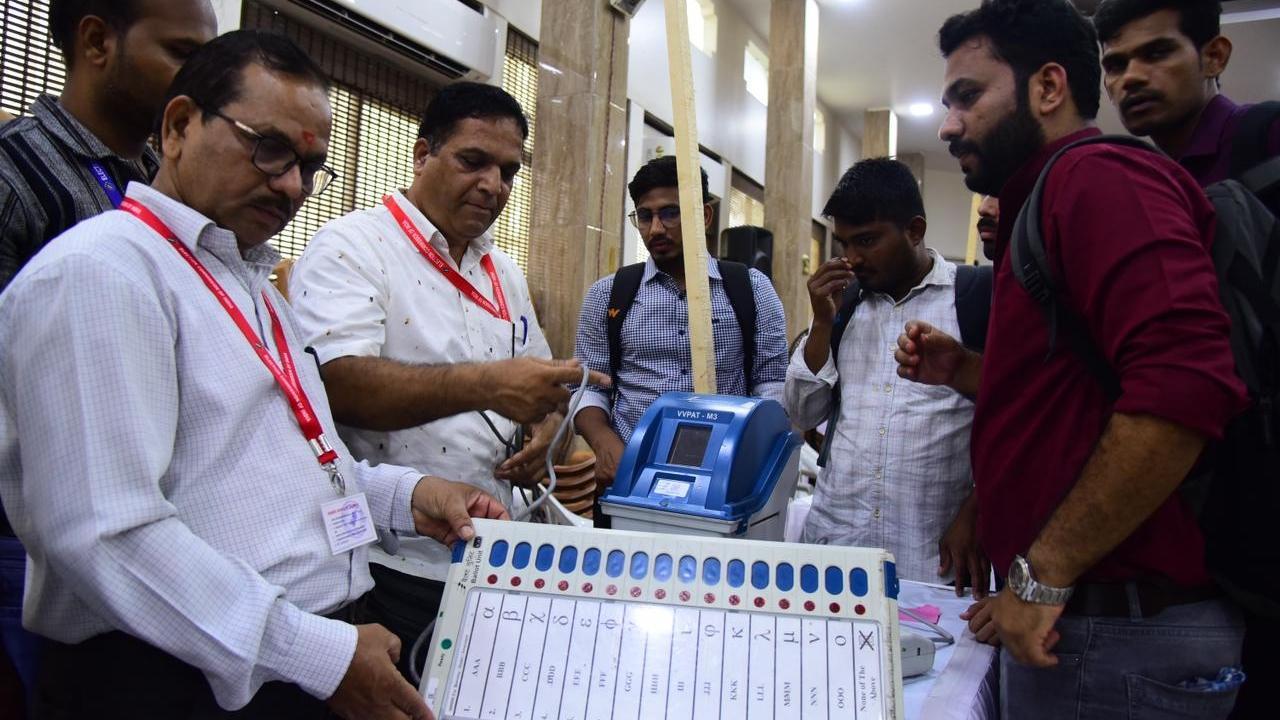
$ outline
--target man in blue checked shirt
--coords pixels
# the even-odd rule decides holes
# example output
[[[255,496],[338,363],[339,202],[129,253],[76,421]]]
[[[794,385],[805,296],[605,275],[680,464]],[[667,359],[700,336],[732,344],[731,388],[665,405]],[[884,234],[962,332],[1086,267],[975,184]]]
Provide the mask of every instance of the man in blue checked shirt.
[[[643,413],[661,393],[693,390],[684,261],[676,159],[670,156],[652,160],[639,170],[628,187],[636,209],[629,217],[641,233],[650,256],[642,265],[628,267],[595,283],[586,295],[580,315],[574,355],[593,370],[613,375],[613,390],[591,385],[575,418],[577,429],[596,454],[596,479],[601,488],[612,484],[625,444]],[[708,260],[718,393],[730,395],[751,395],[781,400],[787,364],[786,326],[782,304],[770,282],[761,272],[738,264]],[[695,238],[701,238],[712,221],[713,209],[707,202],[701,218],[691,218]],[[615,362],[611,360],[609,327],[611,317],[620,324]],[[639,284],[633,293],[617,293],[629,276]],[[702,195],[708,199],[708,176],[702,171]],[[743,344],[751,345],[749,360]]]

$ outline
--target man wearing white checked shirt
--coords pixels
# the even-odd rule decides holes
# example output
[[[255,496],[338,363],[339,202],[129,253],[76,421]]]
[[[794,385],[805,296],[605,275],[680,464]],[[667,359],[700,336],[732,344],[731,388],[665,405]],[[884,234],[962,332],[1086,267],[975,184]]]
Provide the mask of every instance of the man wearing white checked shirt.
[[[829,420],[821,473],[801,538],[806,542],[886,548],[895,555],[900,576],[922,582],[955,576],[958,594],[973,576],[975,596],[985,594],[988,565],[976,545],[976,515],[968,448],[974,403],[950,389],[916,384],[897,376],[896,340],[908,320],[925,318],[957,337],[962,335],[959,308],[977,307],[981,328],[985,328],[990,301],[989,284],[964,297],[957,290],[958,268],[924,245],[926,224],[919,186],[908,168],[898,161],[882,158],[860,161],[843,176],[823,212],[834,220],[834,234],[844,253],[820,266],[807,283],[815,317],[808,338],[791,359],[785,386],[786,405],[794,422],[807,429]],[[832,339],[838,308],[848,323],[833,360]],[[977,268],[964,268],[966,275],[974,278]],[[848,309],[856,292],[857,304]]]
[[[337,436],[321,379],[289,307],[266,279],[280,257],[265,241],[283,228],[308,196],[321,192],[335,176],[325,163],[332,118],[324,74],[292,40],[256,31],[234,31],[196,51],[174,80],[161,124],[163,163],[152,188],[131,183],[120,209],[83,222],[61,236],[22,270],[0,299],[0,490],[14,528],[31,555],[23,624],[45,638],[33,718],[207,718],[284,719],[429,717],[429,709],[392,664],[400,649],[396,637],[378,625],[351,626],[346,607],[372,587],[366,555],[376,525],[450,541],[473,534],[467,515],[506,517],[498,501],[476,488],[424,476],[406,467],[358,463]]]

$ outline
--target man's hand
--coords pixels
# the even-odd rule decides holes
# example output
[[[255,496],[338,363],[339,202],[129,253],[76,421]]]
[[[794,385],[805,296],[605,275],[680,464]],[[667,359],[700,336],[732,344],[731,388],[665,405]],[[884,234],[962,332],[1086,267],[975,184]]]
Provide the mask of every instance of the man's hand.
[[[839,308],[842,293],[855,279],[848,260],[843,257],[837,257],[823,263],[809,279],[807,283],[815,323],[827,325],[831,325]]]
[[[509,515],[502,503],[484,491],[466,484],[448,481],[440,478],[424,476],[415,486],[412,496],[411,505],[416,530],[419,535],[433,538],[447,546],[458,540],[470,540],[475,534],[471,521],[471,517],[507,520]]]
[[[495,471],[495,478],[506,480],[517,486],[529,488],[536,487],[546,474],[546,454],[563,419],[563,415],[555,411],[534,427],[531,440],[517,453],[501,464]]]
[[[345,676],[327,703],[336,714],[347,720],[402,720],[407,717],[416,720],[427,720],[433,717],[422,697],[401,675],[395,665],[401,651],[399,639],[379,624],[356,625],[358,636],[357,646]]]
[[[990,621],[995,627],[1000,641],[1018,662],[1035,667],[1052,667],[1058,663],[1058,657],[1050,652],[1058,642],[1061,636],[1054,627],[1065,606],[1028,603],[1016,597],[1012,592],[1002,591],[993,597],[988,606],[990,610]]]
[[[991,608],[996,596],[982,598],[973,604],[964,612],[959,615],[960,619],[967,621],[969,630],[973,633],[978,641],[996,647],[1000,647],[1000,640],[995,627],[991,620]]]
[[[601,493],[612,484],[616,477],[619,463],[625,447],[620,438],[614,432],[608,432],[591,444],[596,457],[595,474],[597,493]]]
[[[571,394],[565,385],[581,383],[582,371],[578,360],[549,360],[522,357],[485,364],[484,383],[473,392],[484,393],[488,399],[487,407],[520,424],[534,424],[540,422],[549,414],[556,411],[568,402]],[[611,384],[609,376],[593,371],[588,378],[588,384],[607,386]]]
[[[976,497],[972,492],[962,505],[953,521],[939,542],[940,564],[938,571],[939,576],[945,576],[954,569],[955,575],[955,590],[957,597],[963,597],[966,586],[972,585],[974,599],[979,600],[987,596],[991,564],[977,544],[977,506]]]

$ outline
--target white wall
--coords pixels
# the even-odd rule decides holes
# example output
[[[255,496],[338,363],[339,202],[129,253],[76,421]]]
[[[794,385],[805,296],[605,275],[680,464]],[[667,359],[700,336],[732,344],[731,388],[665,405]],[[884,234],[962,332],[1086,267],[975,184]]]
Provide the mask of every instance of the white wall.
[[[218,23],[218,34],[222,34],[239,28],[242,11],[242,0],[211,0]]]
[[[821,153],[815,152],[813,167],[813,195],[812,214],[815,219],[822,220],[822,210],[842,174],[861,157],[861,140],[841,124],[840,119],[826,107],[818,103],[826,117],[827,138],[825,151]]]
[[[924,182],[924,200],[928,226],[925,242],[944,256],[956,260],[963,260],[966,254],[972,207],[972,192],[964,185],[962,173],[958,170],[940,170],[926,167]],[[980,250],[977,255],[982,260]]]
[[[540,35],[541,0],[481,0],[482,4],[506,19],[510,25],[536,41]]]

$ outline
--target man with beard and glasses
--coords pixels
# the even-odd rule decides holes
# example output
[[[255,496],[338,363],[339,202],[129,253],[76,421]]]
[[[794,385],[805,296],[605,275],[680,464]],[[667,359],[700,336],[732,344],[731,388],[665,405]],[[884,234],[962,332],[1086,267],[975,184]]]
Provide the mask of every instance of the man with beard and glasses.
[[[75,718],[330,718],[427,718],[430,709],[394,667],[400,642],[381,626],[351,624],[353,602],[370,589],[366,549],[380,527],[422,533],[443,543],[474,536],[469,516],[506,517],[499,502],[476,488],[431,477],[409,468],[358,462],[337,436],[318,368],[307,354],[297,319],[267,279],[280,255],[266,242],[288,224],[306,199],[324,191],[335,177],[326,162],[332,123],[328,80],[301,48],[283,36],[243,29],[217,38],[193,53],[172,84],[161,123],[163,162],[152,186],[130,183],[120,208],[74,226],[26,265],[0,300],[0,493],[32,560],[23,620],[44,638],[34,717],[52,720]]]
[[[42,96],[30,107],[30,116],[6,121],[0,129],[0,291],[46,243],[80,221],[118,206],[127,182],[148,182],[158,169],[158,160],[147,144],[161,110],[163,97],[177,70],[189,55],[216,34],[216,18],[208,0],[53,0],[49,5],[49,31],[67,66],[67,80],[60,97]],[[29,688],[33,671],[35,642],[19,626],[25,554],[0,510],[0,640]]]
[[[1220,92],[1222,79],[1231,58],[1232,42],[1220,33],[1221,3],[1211,0],[1105,0],[1092,18],[1101,42],[1104,85],[1127,130],[1137,136],[1147,136],[1205,186],[1234,175],[1232,160],[1239,134],[1253,106],[1235,104]],[[1260,136],[1244,138],[1258,146],[1248,161],[1255,164],[1280,153],[1280,111],[1257,107]]]
[[[575,418],[577,429],[596,454],[596,480],[601,489],[612,483],[625,445],[644,412],[663,392],[693,392],[683,251],[684,229],[690,230],[690,242],[703,242],[713,216],[705,170],[701,172],[702,215],[691,218],[681,218],[676,157],[668,156],[648,161],[627,186],[636,208],[629,218],[638,229],[651,256],[644,263],[628,266],[596,282],[587,292],[580,314],[574,355],[599,373],[614,375],[614,388],[590,387]],[[787,364],[786,328],[782,304],[770,281],[759,270],[709,258],[708,267],[718,393],[781,399]],[[743,302],[754,304],[755,317],[748,334],[737,311]],[[616,366],[610,338],[610,317],[619,318]],[[615,294],[614,285],[629,277],[630,292]],[[751,354],[749,378],[744,355]]]
[[[985,329],[990,309],[991,269],[956,266],[925,245],[926,222],[920,189],[909,168],[897,160],[877,158],[857,162],[843,175],[824,208],[842,255],[822,264],[807,282],[813,314],[809,335],[791,357],[785,384],[786,406],[792,421],[807,430],[827,420],[826,440],[812,508],[805,521],[801,541],[811,543],[886,548],[895,555],[899,576],[918,581],[954,579],[957,596],[972,585],[974,599],[987,596],[989,566],[977,546],[969,444],[974,402],[946,388],[901,381],[885,344],[891,345],[901,331],[903,317],[915,317],[976,343],[974,329]]]
[[[315,350],[341,435],[359,459],[405,465],[470,483],[513,505],[513,486],[532,487],[544,473],[544,460],[569,395],[565,385],[582,379],[576,363],[554,361],[535,314],[526,279],[515,261],[496,246],[488,230],[506,205],[520,166],[529,124],[518,102],[499,87],[462,81],[443,88],[426,108],[412,152],[413,182],[406,190],[391,189],[377,208],[356,211],[321,228],[291,271],[290,294],[308,345]],[[408,649],[437,614],[450,564],[449,550],[428,539],[391,540],[370,552],[375,587],[361,607],[362,618],[387,625]],[[413,661],[406,650],[399,665],[406,676]],[[532,425],[531,442],[524,444],[526,425]]]
[[[1016,280],[1008,257],[1012,226],[1052,154],[1078,140],[1101,134],[1093,125],[1101,94],[1098,44],[1091,24],[1065,0],[987,0],[976,10],[950,18],[940,30],[940,47],[946,60],[944,103],[949,111],[940,130],[975,193],[999,194],[1001,218],[995,245],[995,299],[986,351],[971,373],[980,374],[972,443],[980,543],[1007,584],[1004,591],[970,610],[970,626],[980,639],[1001,641],[1001,703],[1005,718],[1155,718],[1175,707],[1185,717],[1226,718],[1235,698],[1243,627],[1239,612],[1212,583],[1206,570],[1204,541],[1195,517],[1178,490],[1209,440],[1221,437],[1228,421],[1245,407],[1210,253],[1215,212],[1190,174],[1163,156],[1136,148],[1097,144],[1071,149],[1054,165],[1045,183],[1041,219],[1046,250],[1057,269],[1061,326],[1051,352],[1049,320],[1039,304]],[[906,339],[899,341],[907,371],[926,381],[946,382],[957,376],[957,359]],[[1119,394],[1110,396],[1070,339],[1077,332],[1091,337],[1119,378]]]

